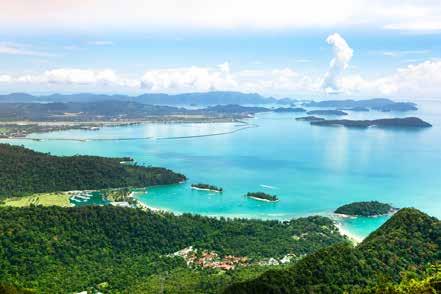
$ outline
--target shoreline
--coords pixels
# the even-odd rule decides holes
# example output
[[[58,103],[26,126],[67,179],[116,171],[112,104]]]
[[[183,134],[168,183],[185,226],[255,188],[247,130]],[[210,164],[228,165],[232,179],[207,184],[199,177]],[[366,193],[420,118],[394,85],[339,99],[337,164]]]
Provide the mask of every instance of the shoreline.
[[[203,188],[193,187],[192,185],[191,189],[195,190],[206,191],[218,193],[220,193],[223,191],[209,189]]]
[[[167,137],[151,137],[105,138],[57,138],[49,138],[29,137],[29,135],[36,134],[46,134],[54,132],[59,132],[73,130],[81,130],[88,131],[78,127],[85,123],[76,124],[62,130],[57,129],[51,130],[46,130],[42,132],[35,131],[30,133],[25,136],[12,136],[1,138],[3,140],[17,140],[40,141],[76,141],[80,142],[97,141],[123,141],[146,140],[166,140],[185,139],[205,137],[227,135],[251,128],[255,128],[259,127],[259,125],[237,120],[228,120],[214,121],[209,120],[205,121],[196,122],[192,121],[186,121],[182,122],[178,121],[173,123],[179,124],[196,123],[239,123],[243,125],[230,131],[216,133],[196,135]],[[149,121],[141,121],[143,122],[123,123],[116,125],[103,125],[97,128],[98,131],[103,127],[125,127],[133,125],[138,125],[150,123]],[[171,122],[156,121],[152,123],[164,124],[171,124]]]
[[[396,209],[394,210],[384,214],[379,214],[366,216],[362,215],[352,215],[337,213],[333,213],[335,217],[346,219],[352,219],[360,217],[369,218],[374,218],[386,216],[391,216],[396,213],[399,209]]]
[[[275,203],[279,202],[279,199],[274,201],[266,199],[259,198],[251,196],[247,196],[245,197],[260,201],[271,203]]]
[[[341,222],[335,221],[334,225],[338,228],[340,235],[345,236],[355,245],[356,245],[362,242],[364,238],[363,238],[352,233],[344,227],[344,226]]]

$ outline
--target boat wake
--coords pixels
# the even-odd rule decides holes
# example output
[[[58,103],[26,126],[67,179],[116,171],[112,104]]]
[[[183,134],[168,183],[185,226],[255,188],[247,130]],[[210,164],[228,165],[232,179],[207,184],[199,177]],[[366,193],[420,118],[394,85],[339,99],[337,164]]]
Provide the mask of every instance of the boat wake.
[[[271,189],[278,189],[278,188],[273,186],[267,185],[265,185],[261,184],[260,186],[264,188]]]

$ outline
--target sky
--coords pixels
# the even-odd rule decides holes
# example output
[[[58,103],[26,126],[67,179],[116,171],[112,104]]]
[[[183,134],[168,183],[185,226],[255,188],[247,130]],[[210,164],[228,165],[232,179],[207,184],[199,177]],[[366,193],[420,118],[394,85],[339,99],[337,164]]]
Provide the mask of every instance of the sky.
[[[239,91],[277,97],[337,99],[352,97],[387,97],[405,100],[428,99],[441,99],[441,4],[439,0],[362,0],[306,1],[284,0],[163,0],[159,1],[147,0],[80,0],[76,1],[58,0],[0,0],[0,93],[25,92],[36,94],[93,92],[135,95],[143,93],[176,93],[220,90]]]

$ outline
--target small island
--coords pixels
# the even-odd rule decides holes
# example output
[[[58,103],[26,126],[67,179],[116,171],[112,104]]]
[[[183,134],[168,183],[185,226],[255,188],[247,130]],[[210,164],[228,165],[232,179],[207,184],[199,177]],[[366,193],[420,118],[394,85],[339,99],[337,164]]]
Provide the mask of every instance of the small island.
[[[371,111],[368,109],[370,108],[358,106],[356,106],[358,107],[348,108],[338,109],[344,111],[363,112],[367,112]]]
[[[303,117],[300,117],[296,118],[296,120],[301,121],[306,121],[310,122],[315,121],[324,121],[325,119],[320,117],[312,116],[307,116]]]
[[[335,210],[335,213],[338,214],[353,216],[362,216],[366,217],[379,216],[388,214],[396,212],[398,209],[393,207],[389,204],[376,201],[368,201],[364,202],[355,202],[341,206]]]
[[[392,103],[384,105],[382,105],[376,106],[371,108],[374,110],[375,110],[383,112],[389,112],[393,111],[400,112],[409,111],[413,111],[418,110],[418,109],[414,103],[406,102],[399,102],[395,103]]]
[[[393,118],[387,119],[365,120],[345,120],[347,119],[339,120],[331,120],[311,121],[311,124],[315,125],[326,126],[332,126],[339,125],[347,127],[362,128],[374,127],[391,128],[422,128],[431,127],[432,125],[426,122],[419,118],[415,117],[409,117],[405,118]]]
[[[327,115],[340,116],[344,116],[349,114],[345,112],[340,110],[312,110],[307,112],[308,115]]]
[[[293,113],[306,112],[306,109],[297,107],[294,108],[290,107],[279,107],[274,109],[273,112],[280,113]]]
[[[219,193],[223,192],[223,188],[207,184],[197,183],[199,184],[192,184],[191,187],[192,189],[199,190],[215,192]]]
[[[278,202],[279,200],[277,196],[264,193],[265,192],[248,192],[245,196],[256,200],[268,202]]]

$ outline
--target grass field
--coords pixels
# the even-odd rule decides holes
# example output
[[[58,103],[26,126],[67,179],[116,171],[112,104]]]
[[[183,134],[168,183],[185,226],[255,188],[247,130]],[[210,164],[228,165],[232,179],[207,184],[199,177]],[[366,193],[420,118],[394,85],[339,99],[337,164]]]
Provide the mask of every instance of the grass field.
[[[41,194],[35,194],[30,196],[10,198],[4,200],[2,206],[24,207],[32,204],[36,205],[51,206],[59,206],[66,207],[71,206],[69,199],[70,195],[66,193],[45,193]]]

